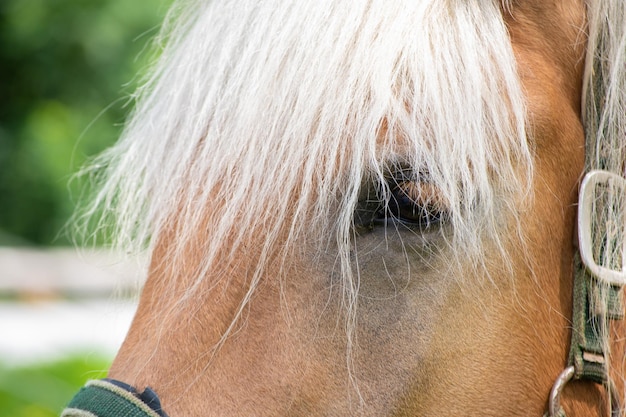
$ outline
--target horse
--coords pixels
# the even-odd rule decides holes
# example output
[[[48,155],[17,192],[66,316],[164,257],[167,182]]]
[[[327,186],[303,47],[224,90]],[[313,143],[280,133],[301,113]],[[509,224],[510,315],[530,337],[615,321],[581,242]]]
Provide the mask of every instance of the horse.
[[[136,96],[137,104],[118,143],[92,162],[91,171],[99,187],[82,214],[115,238],[115,244],[129,253],[147,251],[150,259],[136,315],[106,379],[87,387],[122,391],[151,415],[188,416],[623,416],[626,337],[621,300],[626,147],[626,3],[608,0],[316,0],[190,0],[174,4],[158,39],[159,57]],[[575,323],[590,327],[600,347],[571,356],[584,332]],[[590,376],[576,365],[578,359],[599,372]],[[587,310],[576,309],[581,290]],[[581,178],[593,172],[580,195]],[[580,292],[574,276],[585,276]],[[70,404],[65,416],[81,408]]]

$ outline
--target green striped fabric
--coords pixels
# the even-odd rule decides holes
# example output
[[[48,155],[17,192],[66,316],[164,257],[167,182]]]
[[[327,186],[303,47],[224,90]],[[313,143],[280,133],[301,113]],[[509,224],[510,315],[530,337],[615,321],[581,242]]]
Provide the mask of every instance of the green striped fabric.
[[[135,396],[131,393],[113,384],[104,380],[94,380],[88,382],[74,397],[62,413],[60,417],[161,417],[140,399]]]

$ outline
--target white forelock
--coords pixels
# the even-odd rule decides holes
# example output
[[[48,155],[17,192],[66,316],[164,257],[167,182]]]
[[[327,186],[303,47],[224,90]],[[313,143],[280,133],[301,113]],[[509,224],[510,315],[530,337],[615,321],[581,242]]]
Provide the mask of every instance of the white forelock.
[[[120,142],[98,159],[96,166],[105,166],[103,187],[93,203],[115,218],[119,243],[135,249],[158,239],[160,233],[176,222],[178,248],[202,234],[206,235],[206,267],[213,263],[224,239],[234,233],[239,243],[263,229],[268,250],[286,225],[290,243],[312,230],[337,242],[344,257],[349,249],[353,212],[363,180],[383,182],[391,164],[400,163],[427,177],[447,199],[455,240],[472,249],[478,245],[477,226],[496,237],[497,200],[523,189],[528,177],[520,178],[519,172],[530,172],[530,155],[525,129],[525,108],[509,39],[498,1],[395,1],[370,0],[270,1],[232,1],[191,1],[173,21],[161,59],[139,95],[137,108]]]

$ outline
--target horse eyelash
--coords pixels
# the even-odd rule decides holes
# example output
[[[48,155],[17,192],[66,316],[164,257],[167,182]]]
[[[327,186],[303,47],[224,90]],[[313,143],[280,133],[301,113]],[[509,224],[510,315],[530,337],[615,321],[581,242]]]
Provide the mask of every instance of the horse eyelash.
[[[424,174],[413,174],[412,169],[400,168],[387,178],[384,184],[370,184],[367,191],[367,195],[356,209],[354,223],[359,229],[373,230],[376,226],[387,226],[389,222],[393,222],[418,232],[423,233],[438,230],[440,226],[446,223],[449,216],[449,211],[440,205],[438,207],[436,197],[426,196],[421,203],[404,191],[412,186],[420,190],[425,186],[431,183]],[[374,199],[369,197],[374,194]]]

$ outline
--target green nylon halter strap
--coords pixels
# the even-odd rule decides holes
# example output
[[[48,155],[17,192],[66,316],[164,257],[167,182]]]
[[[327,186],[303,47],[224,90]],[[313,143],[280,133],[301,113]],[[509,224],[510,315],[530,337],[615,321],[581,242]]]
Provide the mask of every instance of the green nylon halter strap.
[[[624,318],[624,312],[621,294],[621,287],[610,285],[600,285],[582,264],[580,256],[576,253],[576,271],[574,279],[573,310],[573,325],[568,364],[575,367],[574,379],[590,380],[600,384],[610,384],[609,377],[606,348],[605,344],[609,341],[610,320],[620,320]],[[596,300],[606,300],[600,303]]]
[[[609,361],[608,343],[610,343],[610,324],[612,320],[620,320],[624,318],[624,306],[621,286],[600,283],[588,270],[581,259],[580,253],[575,251],[575,267],[573,293],[572,330],[568,361],[568,365],[557,379],[550,395],[548,410],[543,417],[567,417],[564,410],[560,404],[560,395],[565,385],[571,380],[583,380],[595,382],[604,386],[609,397],[611,416],[616,417],[620,414],[620,401],[609,373]]]
[[[564,385],[570,380],[587,380],[603,385],[609,396],[611,416],[616,417],[620,414],[620,401],[609,373],[609,360],[610,326],[611,320],[620,320],[624,318],[624,305],[622,297],[622,286],[602,283],[586,268],[579,252],[576,250],[573,295],[572,333],[568,361],[568,366],[556,381],[550,396],[549,410],[543,417],[567,417],[559,402],[560,393]]]
[[[94,380],[88,382],[74,397],[62,413],[60,417],[163,417],[143,401],[131,392],[106,380]]]

